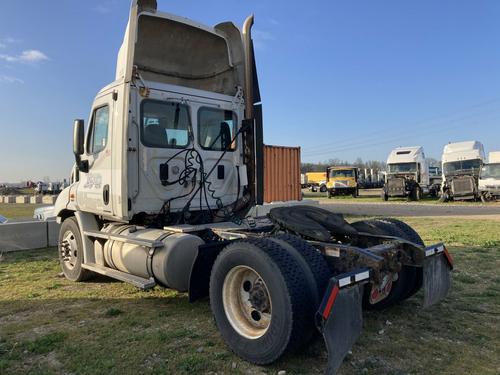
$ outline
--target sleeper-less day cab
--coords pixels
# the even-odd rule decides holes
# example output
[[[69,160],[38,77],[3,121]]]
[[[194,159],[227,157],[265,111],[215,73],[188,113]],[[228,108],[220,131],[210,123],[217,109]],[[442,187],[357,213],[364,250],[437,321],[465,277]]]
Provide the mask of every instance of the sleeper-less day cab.
[[[119,51],[115,81],[102,89],[94,100],[86,132],[82,120],[75,120],[73,146],[76,163],[69,187],[63,190],[56,201],[55,214],[61,224],[58,249],[61,267],[66,277],[74,281],[83,281],[98,273],[147,289],[160,286],[188,293],[190,302],[208,296],[217,327],[228,346],[238,355],[250,362],[265,365],[306,345],[318,329],[323,334],[329,354],[326,372],[333,375],[362,330],[362,307],[376,309],[388,307],[412,296],[420,289],[424,289],[424,306],[432,305],[446,296],[450,285],[451,257],[442,243],[426,247],[416,232],[403,222],[391,219],[366,220],[349,223],[340,215],[316,207],[298,206],[263,207],[262,112],[251,34],[253,17],[247,18],[241,30],[229,21],[210,27],[176,16],[158,11],[155,0],[133,0],[122,46]]]

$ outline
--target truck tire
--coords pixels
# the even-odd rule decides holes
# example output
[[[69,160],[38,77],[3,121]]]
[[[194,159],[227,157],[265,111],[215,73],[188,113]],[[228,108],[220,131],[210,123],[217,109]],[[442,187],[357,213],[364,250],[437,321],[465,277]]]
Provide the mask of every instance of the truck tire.
[[[424,242],[420,235],[409,225],[402,221],[392,218],[378,219],[385,222],[389,222],[396,226],[406,235],[402,238],[421,246],[425,246]],[[414,286],[405,293],[401,300],[409,298],[415,294],[422,287],[423,281],[423,269],[419,267],[415,269],[416,274]]]
[[[414,200],[416,201],[420,201],[422,197],[422,189],[421,191],[420,187],[416,187],[414,190]]]
[[[83,245],[81,233],[77,221],[75,217],[68,217],[63,222],[59,232],[58,247],[59,259],[62,270],[66,278],[72,281],[78,282],[87,280],[95,274],[88,270],[82,268],[83,256]]]
[[[370,294],[372,290],[370,283],[366,285],[363,297],[363,305],[366,309],[373,310],[380,310],[391,306],[403,300],[406,293],[414,287],[416,277],[416,273],[414,267],[403,267],[403,268],[398,274],[398,279],[393,282],[390,292],[385,299],[375,303],[370,303]],[[374,220],[368,220],[351,223],[352,226],[361,231],[376,235],[384,235],[405,238],[404,233],[393,224],[385,222],[376,219]]]
[[[302,346],[315,330],[314,323],[315,310],[309,284],[301,266],[294,256],[276,243],[268,239],[247,239],[231,242],[218,256],[212,269],[210,280],[210,302],[217,327],[228,346],[239,356],[252,363],[262,365],[272,363],[286,353],[294,352]]]
[[[448,192],[443,192],[440,197],[439,200],[439,201],[445,203],[443,202],[448,202],[450,200],[450,196]]]
[[[318,292],[319,299],[321,299],[324,293],[328,283],[332,275],[327,263],[321,252],[309,244],[308,242],[297,236],[289,234],[280,234],[273,237],[283,241],[294,247],[301,255],[307,264],[311,273],[315,280],[316,287]]]
[[[352,194],[353,199],[354,198],[357,198],[359,195],[359,191],[357,187]]]
[[[320,192],[324,193],[328,190],[327,189],[326,185],[321,185],[319,189]]]
[[[382,200],[384,201],[388,201],[388,197],[389,199],[387,192],[386,194],[385,190],[382,190],[381,195]]]

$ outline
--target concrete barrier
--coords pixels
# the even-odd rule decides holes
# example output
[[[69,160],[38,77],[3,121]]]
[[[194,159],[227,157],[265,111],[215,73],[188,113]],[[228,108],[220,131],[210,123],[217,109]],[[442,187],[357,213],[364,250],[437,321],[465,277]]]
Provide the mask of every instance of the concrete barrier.
[[[10,222],[0,225],[0,252],[7,252],[52,247],[57,246],[60,225],[54,220],[50,220],[48,221]]]
[[[59,232],[60,226],[55,220],[48,220],[46,221],[47,225],[47,239],[48,245],[49,247],[58,245]]]
[[[56,200],[57,196],[48,195],[44,195],[42,199],[42,202],[45,204],[54,204]]]
[[[39,195],[34,195],[36,196],[31,196],[30,199],[30,203],[33,204],[38,204],[42,203],[42,197]]]
[[[4,196],[4,200],[3,203],[15,203],[16,199],[16,197],[14,196]]]
[[[0,224],[0,252],[5,251],[5,252],[23,250],[34,249],[47,247],[47,222],[34,222],[19,222]]]
[[[16,203],[25,204],[29,203],[29,196],[23,195],[19,195],[21,196],[16,196],[16,200],[15,201]]]

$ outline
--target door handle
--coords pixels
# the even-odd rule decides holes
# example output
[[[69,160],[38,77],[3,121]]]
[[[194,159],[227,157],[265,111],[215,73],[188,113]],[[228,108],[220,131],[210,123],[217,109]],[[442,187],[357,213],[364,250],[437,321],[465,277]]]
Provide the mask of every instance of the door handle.
[[[103,201],[105,205],[108,205],[109,203],[110,193],[110,189],[108,184],[106,184],[103,188]]]

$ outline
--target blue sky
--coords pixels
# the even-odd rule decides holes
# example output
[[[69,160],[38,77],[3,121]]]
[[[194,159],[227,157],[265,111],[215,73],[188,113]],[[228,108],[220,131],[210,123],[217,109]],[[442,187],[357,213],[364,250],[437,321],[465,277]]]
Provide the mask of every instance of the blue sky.
[[[403,145],[423,145],[428,155],[439,159],[443,145],[450,141],[477,139],[484,143],[486,150],[500,150],[500,2],[496,0],[342,1],[176,1],[158,0],[159,9],[187,17],[209,25],[230,19],[240,26],[247,14],[254,13],[256,18],[254,33],[261,88],[264,103],[265,139],[266,144],[302,146],[303,161],[321,161],[333,158],[352,160],[356,158],[384,160],[392,147]],[[114,78],[116,56],[128,17],[129,2],[124,0],[94,1],[58,0],[44,1],[27,0],[4,3],[0,15],[0,181],[14,181],[47,176],[54,178],[67,177],[72,166],[71,139],[72,119],[87,117],[95,93]]]

